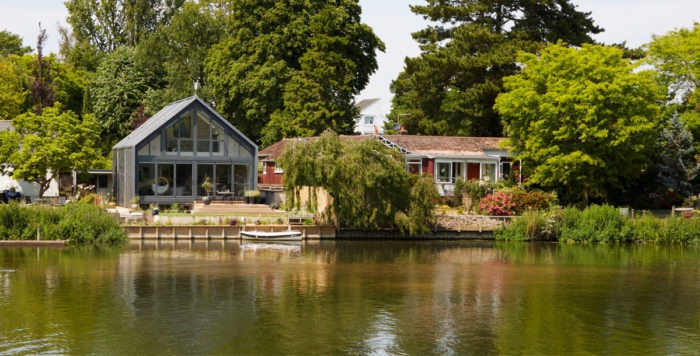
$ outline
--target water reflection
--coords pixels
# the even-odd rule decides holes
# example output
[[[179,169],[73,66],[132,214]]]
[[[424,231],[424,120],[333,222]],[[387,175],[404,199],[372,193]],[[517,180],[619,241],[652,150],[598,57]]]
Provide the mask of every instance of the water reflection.
[[[237,241],[174,241],[136,242],[124,250],[0,248],[0,269],[17,269],[12,273],[0,273],[0,354],[46,353],[75,354],[292,354],[483,354],[506,353],[541,354],[578,353],[607,354],[632,353],[691,353],[700,346],[698,318],[700,311],[700,250],[696,247],[622,246],[575,246],[555,244],[504,244],[453,242],[326,242],[287,244],[242,244]]]

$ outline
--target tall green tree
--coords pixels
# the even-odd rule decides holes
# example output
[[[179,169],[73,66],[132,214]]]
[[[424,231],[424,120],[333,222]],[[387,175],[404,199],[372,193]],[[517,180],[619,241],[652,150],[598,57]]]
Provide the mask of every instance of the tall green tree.
[[[100,52],[109,53],[122,46],[135,46],[148,33],[153,31],[160,24],[167,23],[174,13],[181,7],[185,0],[67,0],[65,4],[68,14],[67,21],[71,26],[77,42],[89,44]]]
[[[73,170],[83,171],[93,167],[99,161],[100,153],[98,148],[99,134],[99,125],[88,116],[80,120],[77,115],[70,111],[63,111],[59,103],[52,107],[45,108],[40,115],[30,112],[17,116],[12,119],[13,130],[0,132],[0,163],[0,171],[4,174],[10,175],[15,179],[22,179],[39,184],[39,195],[41,198],[49,187],[51,180],[63,173]]]
[[[318,134],[326,128],[337,128],[341,133],[350,132],[354,118],[354,96],[367,85],[370,75],[377,69],[376,50],[383,50],[383,45],[368,26],[360,23],[361,10],[356,0],[349,0],[302,2],[289,0],[277,1],[270,0],[258,1],[241,0],[231,3],[228,37],[212,48],[205,62],[205,70],[208,83],[217,95],[216,100],[217,110],[255,141],[260,142],[263,131],[268,144],[287,134],[300,135]]]
[[[695,23],[693,27],[689,29],[683,28],[673,31],[661,36],[654,36],[653,40],[647,45],[648,53],[647,61],[655,67],[659,74],[658,78],[661,85],[667,89],[667,113],[670,117],[676,111],[695,137],[700,137],[700,93],[697,89],[700,85],[700,23]]]
[[[20,36],[10,32],[6,30],[2,30],[0,33],[0,58],[6,57],[10,55],[14,55],[21,56],[30,52],[31,52],[31,48],[27,46],[23,46],[23,41]]]
[[[681,120],[677,113],[671,116],[666,125],[661,131],[657,140],[657,146],[656,150],[658,159],[655,161],[654,168],[658,173],[657,178],[657,182],[664,190],[658,193],[664,193],[671,192],[677,195],[679,199],[687,198],[691,193],[692,186],[691,182],[697,174],[698,167],[696,155],[696,151],[693,146],[694,142],[692,134],[687,130],[686,126]]]
[[[24,62],[20,56],[12,55],[6,57],[0,58],[0,120],[8,120],[26,110],[29,95],[28,84],[30,77],[23,68]]]
[[[412,35],[419,44],[422,52],[417,58],[406,58],[404,70],[391,85],[391,90],[395,94],[390,118],[405,125],[409,132],[422,134],[443,135],[498,136],[502,134],[501,119],[493,109],[495,98],[502,90],[502,78],[517,73],[518,67],[515,62],[518,50],[537,51],[542,43],[563,40],[574,45],[593,42],[589,35],[603,31],[594,25],[589,13],[580,12],[567,0],[485,0],[450,2],[439,0],[428,0],[427,5],[410,7],[413,12],[437,23]]]
[[[581,49],[570,48],[560,43],[543,48],[540,56],[521,52],[518,60],[524,65],[521,73],[505,78],[505,92],[498,96],[495,107],[503,117],[510,147],[523,162],[529,184],[557,191],[562,201],[588,204],[590,199],[606,199],[613,190],[625,190],[648,166],[656,135],[659,93],[651,71],[638,71],[638,66],[623,57],[623,51],[618,48],[584,44]]]
[[[132,119],[138,107],[142,104],[150,82],[148,73],[138,65],[135,58],[134,49],[122,47],[107,56],[100,65],[96,74],[89,84],[89,97],[94,116],[101,126],[103,148],[104,152],[130,132]]]
[[[207,1],[185,3],[181,9],[173,15],[169,22],[160,26],[142,40],[136,48],[136,54],[140,63],[154,73],[159,80],[152,83],[154,89],[147,94],[145,101],[146,111],[151,115],[170,102],[184,98],[195,94],[194,84],[198,85],[196,94],[206,100],[214,103],[214,96],[208,85],[204,71],[204,61],[209,50],[213,45],[220,42],[226,28],[227,12]]]

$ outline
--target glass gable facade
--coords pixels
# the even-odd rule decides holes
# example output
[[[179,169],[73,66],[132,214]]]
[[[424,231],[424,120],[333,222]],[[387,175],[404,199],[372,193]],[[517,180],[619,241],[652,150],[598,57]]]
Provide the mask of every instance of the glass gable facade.
[[[146,198],[153,197],[188,198],[192,199],[209,195],[224,198],[243,197],[246,190],[255,188],[251,176],[254,154],[246,143],[239,142],[235,136],[210,115],[209,111],[195,104],[195,106],[179,114],[137,146],[137,158],[135,179],[136,194]],[[212,189],[209,193],[202,188],[202,183],[207,180],[211,183]]]

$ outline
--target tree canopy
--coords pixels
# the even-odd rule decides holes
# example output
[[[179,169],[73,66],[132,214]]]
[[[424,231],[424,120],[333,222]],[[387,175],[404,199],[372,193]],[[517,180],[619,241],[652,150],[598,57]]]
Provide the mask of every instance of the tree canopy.
[[[185,0],[133,0],[127,1],[105,0],[68,0],[64,3],[68,11],[67,21],[71,26],[77,42],[88,44],[103,53],[109,53],[122,46],[135,46],[148,33],[153,31],[160,24],[167,23],[170,18],[182,5]]]
[[[411,133],[437,135],[502,136],[501,119],[493,109],[494,99],[502,90],[502,78],[519,71],[515,61],[518,50],[536,51],[542,43],[562,40],[575,45],[592,42],[590,35],[603,30],[594,25],[589,13],[580,12],[567,0],[532,1],[528,0],[482,0],[466,2],[447,2],[439,0],[428,0],[428,5],[410,6],[413,12],[439,24],[432,25],[412,35],[420,45],[422,53],[418,58],[405,58],[405,69],[391,85],[391,90],[395,94],[391,116],[397,122],[400,115],[405,119],[400,120]]]
[[[27,46],[23,46],[23,41],[21,37],[6,30],[2,30],[0,33],[0,58],[6,57],[10,55],[14,55],[21,56],[30,52],[31,52],[31,48]]]
[[[332,204],[324,214],[327,219],[336,221],[339,226],[366,229],[399,227],[403,231],[413,234],[428,231],[432,217],[431,213],[437,198],[437,192],[432,178],[428,176],[429,186],[424,182],[412,184],[403,162],[403,158],[399,152],[384,145],[377,140],[372,139],[342,142],[334,132],[326,131],[317,139],[306,141],[294,141],[286,147],[278,162],[285,169],[284,183],[288,192],[294,192],[287,195],[288,204],[297,208],[300,202],[298,194],[300,186],[314,187],[308,209],[313,211],[317,209],[314,194],[316,188],[323,188],[332,198]]]
[[[328,127],[341,133],[351,133],[355,117],[354,98],[367,84],[370,76],[377,68],[376,51],[385,47],[368,26],[360,22],[361,10],[356,0],[306,2],[265,0],[261,1],[237,1],[232,3],[227,37],[220,43],[212,47],[205,62],[208,83],[217,95],[215,102],[218,111],[231,120],[243,132],[255,141],[270,144],[287,135],[316,135]]]
[[[656,192],[660,194],[666,194],[670,193],[676,195],[679,200],[686,198],[692,193],[692,185],[691,181],[696,177],[698,166],[696,156],[696,151],[693,146],[694,140],[692,134],[687,130],[686,126],[680,119],[678,113],[671,116],[666,125],[660,132],[657,142],[656,152],[658,157],[654,163],[654,169],[657,174],[657,183],[663,190]]]
[[[523,162],[529,184],[558,191],[563,201],[588,203],[589,199],[606,199],[612,190],[625,190],[647,166],[656,137],[659,92],[650,71],[639,71],[638,66],[623,57],[623,51],[618,48],[584,44],[581,49],[571,48],[561,43],[545,47],[539,56],[522,52],[518,60],[524,65],[521,73],[505,78],[505,92],[499,95],[496,101],[496,109],[503,116],[510,146]]]
[[[99,125],[88,116],[80,120],[77,115],[70,111],[63,111],[58,103],[53,107],[44,108],[41,115],[30,112],[17,116],[12,119],[13,130],[0,132],[0,162],[3,162],[0,169],[3,174],[11,174],[14,179],[22,179],[39,184],[39,197],[44,194],[49,187],[51,180],[61,174],[72,170],[85,171],[96,166],[101,154],[98,147],[99,135]]]
[[[660,36],[654,36],[653,40],[647,45],[648,53],[647,61],[655,67],[659,74],[659,82],[662,87],[667,88],[667,115],[673,115],[676,111],[692,133],[694,137],[700,137],[700,94],[697,89],[700,85],[700,23],[695,23],[691,29],[681,28]]]
[[[137,109],[141,104],[149,87],[149,78],[146,72],[140,67],[136,61],[133,48],[123,47],[112,53],[102,62],[89,86],[89,99],[94,111],[95,119],[101,124],[104,149],[108,149],[131,131],[131,125],[132,119]]]

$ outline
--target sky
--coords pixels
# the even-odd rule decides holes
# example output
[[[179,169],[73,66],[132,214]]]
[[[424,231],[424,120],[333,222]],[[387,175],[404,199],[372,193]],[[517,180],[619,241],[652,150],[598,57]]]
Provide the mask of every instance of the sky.
[[[694,22],[700,22],[700,1],[696,0],[571,0],[582,11],[589,12],[597,25],[605,29],[603,33],[593,36],[596,41],[609,44],[626,41],[629,47],[638,47],[651,41],[653,35],[662,35],[679,28],[690,28]],[[389,89],[391,83],[403,69],[403,61],[405,57],[417,57],[420,52],[416,42],[411,38],[411,33],[427,26],[428,22],[410,11],[409,5],[424,4],[423,0],[359,0],[362,10],[362,22],[372,27],[375,33],[385,44],[386,51],[377,55],[379,68],[371,78],[368,87],[355,99],[381,98],[382,111],[389,113],[392,94]],[[25,45],[35,48],[39,22],[47,30],[48,38],[45,52],[57,52],[59,39],[58,32],[58,24],[66,26],[67,13],[63,0],[0,0],[0,30],[7,30],[23,37]]]

